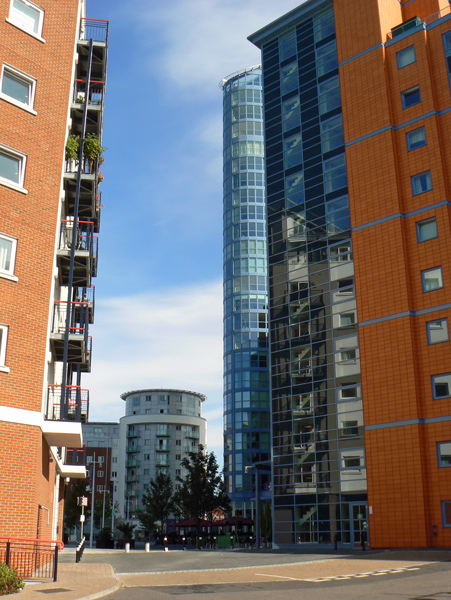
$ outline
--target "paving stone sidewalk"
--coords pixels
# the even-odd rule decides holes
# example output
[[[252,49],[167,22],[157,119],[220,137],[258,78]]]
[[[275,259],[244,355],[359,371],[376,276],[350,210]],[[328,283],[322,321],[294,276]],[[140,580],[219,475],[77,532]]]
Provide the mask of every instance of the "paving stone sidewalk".
[[[116,591],[121,585],[114,573],[112,566],[108,564],[91,564],[82,562],[77,564],[58,564],[58,582],[52,582],[26,583],[25,588],[16,596],[17,600],[45,600],[45,598],[52,598],[52,600],[96,600]]]

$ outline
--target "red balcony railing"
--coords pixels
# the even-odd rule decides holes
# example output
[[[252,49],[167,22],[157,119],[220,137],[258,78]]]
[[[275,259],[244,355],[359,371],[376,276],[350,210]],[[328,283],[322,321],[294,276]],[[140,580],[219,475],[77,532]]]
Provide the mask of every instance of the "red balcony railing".
[[[89,390],[76,386],[65,386],[65,392],[60,385],[49,385],[48,390],[47,405],[45,413],[45,419],[53,421],[66,421],[87,422],[89,410]]]
[[[84,105],[87,97],[88,101],[88,106],[103,106],[105,86],[104,81],[90,81],[87,91],[87,86],[86,81],[82,80],[76,79],[74,84],[73,103]]]

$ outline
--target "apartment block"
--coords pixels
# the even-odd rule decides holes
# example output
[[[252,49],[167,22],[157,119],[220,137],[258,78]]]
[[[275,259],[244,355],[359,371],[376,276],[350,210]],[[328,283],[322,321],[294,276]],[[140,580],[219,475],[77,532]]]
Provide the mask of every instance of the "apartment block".
[[[94,312],[94,293],[91,280],[96,274],[96,253],[100,214],[98,160],[89,160],[81,153],[72,161],[66,159],[66,142],[70,136],[80,147],[88,133],[101,141],[108,33],[108,22],[87,19],[84,0],[63,0],[56,5],[51,0],[1,0],[0,5],[0,109],[2,113],[0,132],[0,196],[2,208],[0,231],[0,435],[3,443],[0,449],[1,482],[0,493],[0,530],[3,536],[61,540],[64,485],[66,477],[85,477],[85,466],[67,464],[66,448],[82,448],[82,422],[88,419],[89,392],[81,387],[81,374],[90,370],[91,343],[88,331]]]
[[[449,333],[451,271],[450,254],[451,9],[448,0],[309,0],[248,38],[262,50],[267,181],[274,514],[274,540],[277,545],[337,543],[352,546],[367,542],[373,547],[448,547],[451,543],[451,408],[451,349]]]
[[[262,76],[260,66],[254,66],[226,77],[219,83],[223,94],[224,126],[223,144],[224,168],[223,184],[224,248],[224,458],[226,487],[234,512],[250,517],[255,506],[255,474],[245,468],[268,460],[270,451],[269,369],[268,358],[268,301],[263,119]],[[269,495],[269,472],[259,474],[260,488]]]

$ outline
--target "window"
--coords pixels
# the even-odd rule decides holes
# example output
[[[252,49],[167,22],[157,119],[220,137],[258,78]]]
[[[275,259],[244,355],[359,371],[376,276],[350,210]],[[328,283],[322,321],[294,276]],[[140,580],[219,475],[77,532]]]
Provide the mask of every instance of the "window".
[[[358,423],[357,419],[352,421],[344,421],[341,423],[342,433],[345,436],[354,436],[358,435]]]
[[[420,243],[438,237],[436,218],[434,217],[416,223],[417,233],[417,241]]]
[[[342,244],[333,246],[330,247],[330,262],[346,262],[352,260],[352,254],[351,247],[350,243],[346,244]]]
[[[355,384],[346,384],[348,385],[344,385],[340,386],[339,391],[339,399],[342,400],[354,400],[359,397],[358,388],[359,387]]]
[[[144,454],[144,460],[150,460],[150,454]]]
[[[441,442],[437,443],[438,467],[451,467],[451,440],[446,442]]]
[[[427,292],[442,288],[443,286],[443,282],[442,271],[441,267],[436,267],[436,268],[425,270],[421,272],[423,292]]]
[[[404,110],[412,106],[421,102],[420,86],[416,86],[402,92],[401,97],[402,95],[402,106]]]
[[[17,240],[6,235],[0,234],[0,276],[9,276],[14,278],[14,270],[16,250],[17,244]]]
[[[427,143],[426,139],[425,126],[418,128],[406,133],[406,140],[408,152],[418,148],[423,146]]]
[[[341,295],[353,295],[354,293],[354,284],[353,279],[343,279],[338,281],[338,293]]]
[[[342,362],[346,362],[355,361],[356,359],[356,349],[347,349],[341,351],[339,360]]]
[[[355,323],[355,314],[354,312],[351,312],[347,313],[343,313],[339,315],[340,319],[340,327],[346,327],[353,326]]]
[[[451,527],[451,501],[442,501],[442,523],[443,527]]]
[[[323,165],[324,175],[324,185],[325,193],[327,194],[347,186],[347,176],[345,156],[346,155],[342,154],[329,160],[324,161]]]
[[[144,441],[144,445],[146,446],[150,446],[151,444],[151,440],[149,439],[145,439]]]
[[[41,38],[43,22],[44,11],[36,5],[27,0],[12,0],[9,15],[9,21],[20,28],[36,37]]]
[[[181,425],[176,425],[176,431],[181,431]]]
[[[318,85],[318,97],[320,116],[341,106],[341,101],[338,75]]]
[[[181,440],[176,440],[176,444],[177,446],[181,446]]]
[[[286,169],[294,167],[302,163],[302,137],[300,133],[285,139],[284,142],[284,168]]]
[[[407,48],[396,53],[398,69],[402,69],[404,67],[416,62],[415,47],[412,45]]]
[[[118,461],[117,457],[113,457],[112,459],[112,463],[117,463]]]
[[[103,477],[104,475],[104,471],[100,470],[97,471],[97,476],[99,477]]]
[[[360,468],[362,465],[362,459],[364,458],[358,455],[346,455],[342,457],[342,467],[346,469],[353,469]]]
[[[24,173],[26,160],[26,156],[16,151],[0,146],[0,182],[15,189],[19,188],[23,189]]]
[[[322,152],[323,154],[344,145],[344,139],[342,115],[340,114],[330,119],[326,120],[321,123],[321,130]]]
[[[412,194],[415,196],[426,192],[432,190],[432,183],[430,170],[413,176],[411,178]]]
[[[98,457],[98,461],[101,465],[104,462],[105,458],[104,456],[100,456]]]
[[[104,491],[103,489],[103,485],[101,484],[99,485],[97,485],[97,490],[98,492],[102,492]]]
[[[448,322],[447,318],[431,321],[426,323],[428,344],[431,345],[435,344],[449,341],[449,335]]]
[[[149,475],[150,473],[150,469],[146,468],[143,470],[143,474],[145,475]]]
[[[117,476],[117,472],[113,471],[111,473],[111,477],[114,478],[118,477]]]
[[[433,398],[435,399],[448,398],[451,394],[451,373],[444,374],[436,375],[432,376],[432,384]]]
[[[281,94],[282,96],[292,91],[298,87],[298,66],[297,61],[293,61],[293,62],[283,67],[281,67],[280,72],[281,79],[280,82]]]
[[[282,122],[283,132],[289,131],[295,127],[300,125],[300,102],[299,95],[282,103]]]
[[[23,108],[27,108],[32,109],[34,101],[35,83],[37,82],[32,78],[9,66],[3,65],[1,85],[1,96],[5,99]]]
[[[181,456],[180,454],[176,454],[175,456],[176,460],[181,460]]]
[[[346,230],[351,228],[350,219],[348,196],[343,196],[343,197],[330,201],[326,203],[326,217],[327,233],[330,235],[334,235],[338,233],[341,233]]]
[[[316,62],[317,76],[320,77],[328,73],[333,70],[338,68],[338,63],[336,47],[336,41],[334,40],[329,43],[319,47],[316,50]]]
[[[314,32],[315,42],[318,42],[335,33],[334,19],[334,15],[332,9],[314,18]]]
[[[279,38],[279,54],[281,62],[288,59],[296,54],[296,33],[294,28]]]
[[[150,396],[152,395],[146,395],[145,399],[147,403],[148,402],[151,402],[152,397]]]
[[[93,456],[87,456],[86,459],[86,463],[89,464],[92,462],[93,462]]]
[[[451,86],[451,31],[447,31],[443,36],[444,47],[448,73],[450,86]]]

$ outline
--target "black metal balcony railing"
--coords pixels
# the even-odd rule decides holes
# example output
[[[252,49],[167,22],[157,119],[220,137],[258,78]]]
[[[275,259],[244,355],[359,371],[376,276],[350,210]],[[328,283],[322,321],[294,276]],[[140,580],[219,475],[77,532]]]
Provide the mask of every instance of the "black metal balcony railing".
[[[61,385],[49,385],[48,389],[47,404],[45,415],[45,420],[58,421],[64,421],[87,422],[89,410],[89,390],[76,386],[66,386],[64,391]]]
[[[94,19],[82,18],[80,24],[80,28],[79,37],[80,41],[87,41],[92,40],[95,42],[101,42],[107,44],[108,42],[108,32],[109,22],[104,20],[98,20]]]
[[[95,297],[95,286],[90,287],[80,287],[76,288],[75,297],[75,303],[87,304],[88,320],[89,325],[94,323]]]
[[[87,94],[87,83],[83,80],[76,79],[74,83],[74,90],[72,102],[76,104],[84,105],[87,97],[88,101],[88,107],[103,107],[104,98],[105,84],[103,81],[90,81]]]

